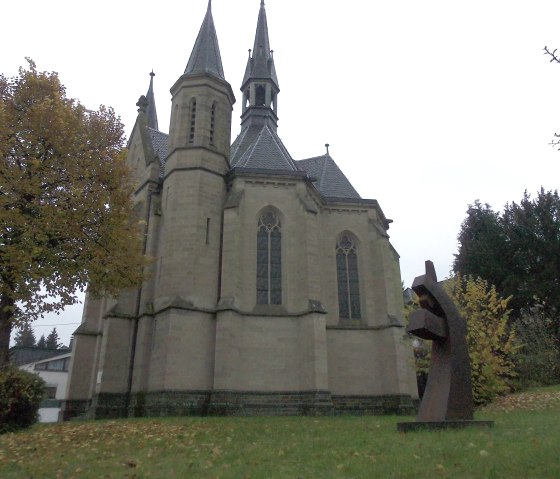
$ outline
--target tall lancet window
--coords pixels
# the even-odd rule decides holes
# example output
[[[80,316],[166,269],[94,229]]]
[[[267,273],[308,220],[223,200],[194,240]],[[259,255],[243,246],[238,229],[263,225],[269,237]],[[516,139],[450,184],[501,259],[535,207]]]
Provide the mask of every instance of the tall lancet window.
[[[210,129],[210,145],[214,145],[215,124],[216,110],[216,103],[213,103],[211,108]]]
[[[273,209],[267,209],[259,216],[257,235],[257,304],[282,304],[282,284],[281,249],[281,224],[279,216]]]
[[[337,279],[338,285],[339,311],[339,315],[341,319],[360,319],[361,317],[357,250],[355,240],[348,234],[343,234],[337,243],[336,248]]]
[[[195,132],[196,118],[196,110],[197,106],[195,97],[191,100],[190,109],[190,115],[191,113],[190,120],[190,121],[189,143],[193,143],[194,141]]]

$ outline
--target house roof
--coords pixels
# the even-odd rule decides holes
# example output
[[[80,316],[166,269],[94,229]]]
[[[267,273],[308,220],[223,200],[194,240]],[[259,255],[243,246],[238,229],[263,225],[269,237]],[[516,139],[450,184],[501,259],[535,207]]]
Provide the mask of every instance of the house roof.
[[[230,164],[232,168],[246,168],[270,170],[295,171],[300,171],[296,163],[291,156],[274,129],[269,125],[265,123],[264,125],[254,125],[243,128],[231,147]]]
[[[185,70],[185,75],[208,74],[212,74],[225,81],[225,78],[218,43],[216,31],[211,11],[211,1],[209,0],[207,11]]]
[[[47,349],[35,347],[25,347],[15,346],[10,349],[10,363],[16,366],[20,366],[21,365],[39,361],[63,354],[72,352],[69,348],[53,349]]]
[[[362,199],[335,162],[328,153],[324,155],[297,161],[297,166],[302,170],[306,171],[313,180],[314,185],[323,197],[329,198]]]

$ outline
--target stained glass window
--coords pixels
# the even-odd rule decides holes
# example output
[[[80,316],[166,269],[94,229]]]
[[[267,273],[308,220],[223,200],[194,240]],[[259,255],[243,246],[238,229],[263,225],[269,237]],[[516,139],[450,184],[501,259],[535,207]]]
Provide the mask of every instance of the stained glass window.
[[[282,304],[282,284],[281,245],[281,225],[280,220],[277,214],[271,210],[267,210],[260,216],[257,231],[257,304]]]
[[[349,235],[342,235],[336,246],[336,256],[337,274],[339,307],[339,314],[341,319],[361,319],[361,314],[359,284],[357,249],[353,240]]]

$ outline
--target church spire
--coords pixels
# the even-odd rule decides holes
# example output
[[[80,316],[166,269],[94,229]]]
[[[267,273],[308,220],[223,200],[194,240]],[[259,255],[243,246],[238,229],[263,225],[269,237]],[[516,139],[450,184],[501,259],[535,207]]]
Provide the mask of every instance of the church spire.
[[[279,91],[279,85],[275,70],[273,54],[270,47],[266,13],[264,1],[261,0],[253,51],[249,56],[248,62],[242,86],[243,90],[247,82],[253,79],[266,80],[271,80]]]
[[[146,95],[147,102],[148,102],[146,110],[147,122],[148,127],[159,131],[158,124],[154,93],[153,86],[153,78],[156,74],[152,71],[150,74],[150,82],[148,91]]]
[[[249,52],[249,56],[241,88],[243,93],[242,120],[242,126],[248,126],[252,124],[268,124],[275,130],[277,126],[277,95],[280,91],[274,63],[273,52],[270,48],[267,20],[264,1],[261,0],[253,50]]]
[[[184,73],[185,75],[208,74],[212,74],[223,80],[225,80],[215,27],[211,11],[211,0],[209,0],[206,14]]]

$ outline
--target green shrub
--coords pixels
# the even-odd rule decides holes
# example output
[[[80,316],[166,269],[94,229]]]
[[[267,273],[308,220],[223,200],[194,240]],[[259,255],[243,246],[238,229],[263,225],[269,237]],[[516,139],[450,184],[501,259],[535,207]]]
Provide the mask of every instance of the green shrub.
[[[37,375],[12,367],[6,367],[0,370],[0,434],[19,429],[29,427],[37,421],[39,405],[44,395],[44,388],[45,384],[42,378]]]
[[[518,374],[518,386],[523,389],[538,386],[545,386],[560,383],[560,345],[558,340],[554,335],[552,327],[554,323],[551,319],[546,317],[540,309],[536,308],[530,315],[525,315],[515,322],[516,335],[523,346],[516,359],[516,367]]]

